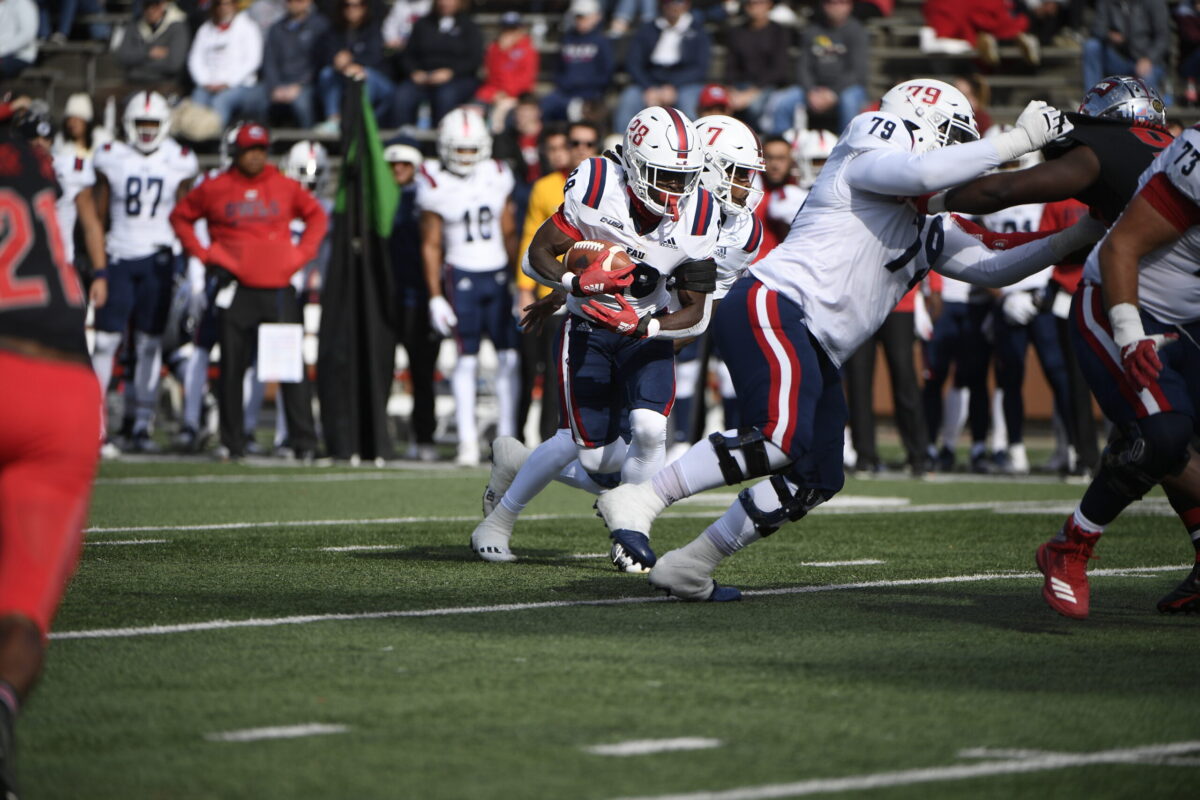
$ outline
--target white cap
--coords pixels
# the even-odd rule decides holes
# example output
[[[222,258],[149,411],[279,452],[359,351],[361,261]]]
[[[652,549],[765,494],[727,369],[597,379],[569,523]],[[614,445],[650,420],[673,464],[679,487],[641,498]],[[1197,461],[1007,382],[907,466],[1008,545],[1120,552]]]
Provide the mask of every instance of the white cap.
[[[69,96],[64,109],[64,118],[69,117],[74,117],[79,118],[87,122],[91,122],[94,117],[93,106],[91,98],[86,93],[76,93]]]
[[[568,14],[576,16],[585,16],[601,13],[601,6],[598,0],[573,0],[569,8]]]
[[[386,147],[383,152],[384,160],[390,163],[407,163],[411,164],[415,167],[420,167],[423,161],[423,157],[418,149],[410,145],[404,144],[393,144]]]

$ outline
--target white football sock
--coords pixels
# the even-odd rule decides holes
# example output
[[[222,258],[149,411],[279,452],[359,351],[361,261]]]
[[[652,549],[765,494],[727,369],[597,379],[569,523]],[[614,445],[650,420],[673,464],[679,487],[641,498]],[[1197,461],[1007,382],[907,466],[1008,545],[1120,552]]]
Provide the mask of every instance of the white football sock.
[[[115,356],[120,346],[122,334],[117,332],[95,331],[94,349],[91,357],[94,371],[96,372],[102,395],[107,392],[113,374]]]
[[[137,358],[134,372],[133,393],[135,408],[135,421],[133,430],[135,434],[148,432],[155,411],[162,364],[162,341],[160,336],[154,336],[141,332],[135,332],[134,338]]]
[[[276,429],[273,443],[275,447],[282,447],[287,440],[288,434],[287,420],[282,395],[282,388],[281,386],[277,388],[275,404],[276,418]]]
[[[1000,452],[1006,450],[1008,443],[1008,437],[1004,413],[1003,400],[1004,391],[996,388],[992,397],[992,425],[990,447],[992,452]]]
[[[708,536],[722,553],[729,555],[762,538],[754,523],[749,517],[740,498],[734,500],[729,509],[705,531]],[[779,510],[782,505],[777,492],[770,480],[763,480],[748,489],[754,504],[761,512],[768,513]],[[799,491],[798,485],[787,479],[788,490],[794,495]],[[807,509],[815,508],[826,500],[822,497]]]
[[[665,461],[666,445],[667,417],[660,413],[647,409],[635,409],[630,412],[631,438],[625,460],[621,468],[622,482],[633,483],[641,483],[648,480],[661,469]]]
[[[208,351],[200,347],[195,347],[189,355],[184,366],[184,389],[183,420],[184,426],[200,432],[204,395],[207,384],[207,372],[209,364],[210,355]]]
[[[676,460],[656,474],[651,481],[655,493],[668,505],[686,497],[726,484],[713,444],[706,438],[698,442]],[[778,469],[791,463],[790,457],[771,441],[764,442],[769,464],[772,469]],[[731,448],[729,452],[744,473],[747,469],[744,455],[741,448]],[[727,437],[737,437],[737,431],[725,431]]]
[[[579,489],[597,496],[606,489],[594,481],[590,474],[583,467],[580,461],[576,459],[566,466],[554,479],[568,486]]]
[[[478,358],[474,355],[459,354],[452,373],[451,380],[452,391],[455,402],[455,412],[460,450],[471,450],[478,447],[478,435],[476,411],[477,369]]]
[[[956,449],[958,439],[967,421],[967,413],[970,388],[952,388],[947,392],[944,403],[941,436],[942,444],[952,451]]]
[[[494,385],[498,412],[497,429],[497,436],[516,436],[517,423],[516,419],[520,386],[519,357],[518,352],[512,348],[497,351],[498,361]]]
[[[569,429],[560,429],[555,435],[541,443],[529,456],[516,475],[499,503],[509,511],[515,513],[520,513],[530,501],[563,471],[564,467],[576,460],[577,449]]]

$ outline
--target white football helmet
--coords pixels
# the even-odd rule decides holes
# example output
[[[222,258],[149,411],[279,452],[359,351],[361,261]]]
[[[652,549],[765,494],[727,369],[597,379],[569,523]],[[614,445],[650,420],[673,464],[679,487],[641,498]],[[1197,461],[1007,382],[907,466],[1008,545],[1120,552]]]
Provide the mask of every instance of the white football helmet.
[[[475,165],[491,157],[492,139],[484,119],[477,111],[466,107],[459,107],[447,113],[438,126],[437,139],[438,152],[442,165],[451,172],[460,175],[467,175]]]
[[[157,92],[144,90],[136,93],[129,100],[124,111],[123,124],[127,140],[131,146],[144,153],[154,152],[168,136],[170,131],[170,108],[165,98]]]
[[[962,92],[949,84],[933,79],[914,79],[897,84],[884,95],[881,101],[881,110],[898,116],[905,121],[914,139],[913,153],[921,153],[952,144],[977,140],[979,134],[970,102]]]
[[[694,124],[681,112],[673,108],[655,106],[646,108],[633,117],[623,136],[621,154],[628,184],[637,199],[655,214],[676,216],[680,202],[696,191],[704,165],[704,151]]]
[[[746,125],[733,117],[722,115],[711,115],[698,120],[696,125],[705,154],[704,166],[701,177],[701,184],[716,197],[727,210],[733,213],[744,207],[752,212],[762,199],[761,180],[757,179],[765,169],[762,147],[757,135]],[[733,198],[732,191],[735,186],[747,192],[741,203]]]
[[[284,160],[283,171],[286,176],[300,183],[311,192],[318,195],[323,194],[328,182],[329,161],[326,149],[319,142],[303,140],[292,146]]]
[[[839,137],[827,130],[806,130],[801,132],[793,144],[793,156],[799,172],[799,184],[801,188],[808,189],[813,185],[824,163],[830,156]]]
[[[1006,170],[1025,169],[1036,165],[1043,160],[1040,149],[1025,154],[1010,162],[1000,165],[999,170]],[[985,131],[983,138],[993,138],[1014,130],[1015,126],[1008,124],[994,124]]]

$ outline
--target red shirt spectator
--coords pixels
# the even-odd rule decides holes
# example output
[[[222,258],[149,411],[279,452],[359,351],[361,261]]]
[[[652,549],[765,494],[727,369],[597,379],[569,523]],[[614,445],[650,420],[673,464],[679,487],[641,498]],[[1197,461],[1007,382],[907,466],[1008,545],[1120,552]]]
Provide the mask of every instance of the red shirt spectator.
[[[503,28],[498,37],[486,49],[484,63],[486,77],[484,83],[476,93],[477,99],[490,104],[501,94],[510,98],[515,98],[534,90],[539,69],[539,54],[530,37],[521,26],[520,17],[516,12],[508,12],[502,19]]]

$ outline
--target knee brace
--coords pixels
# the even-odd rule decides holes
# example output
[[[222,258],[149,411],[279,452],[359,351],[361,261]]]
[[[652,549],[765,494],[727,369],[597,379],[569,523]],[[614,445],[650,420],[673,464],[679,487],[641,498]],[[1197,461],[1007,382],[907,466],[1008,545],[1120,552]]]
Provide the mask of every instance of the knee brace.
[[[737,436],[727,436],[721,432],[712,433],[708,438],[716,454],[721,471],[727,485],[733,485],[749,479],[771,475],[774,471],[770,465],[766,445],[768,441],[765,435],[755,427],[745,430],[739,430]],[[745,473],[730,450],[741,450],[747,466]]]
[[[743,489],[738,495],[739,500],[759,535],[766,537],[773,533],[784,523],[801,519],[811,510],[830,498],[833,494],[819,489],[808,489],[798,488],[793,492],[791,483],[781,475],[775,475],[770,478],[770,483],[775,492],[780,504],[779,508],[768,511],[759,508],[753,499],[751,488]]]
[[[1176,412],[1164,412],[1118,426],[1102,456],[1102,464],[1108,476],[1108,483],[1113,490],[1128,498],[1138,499],[1165,477],[1178,474],[1188,463],[1193,424],[1189,416]]]

